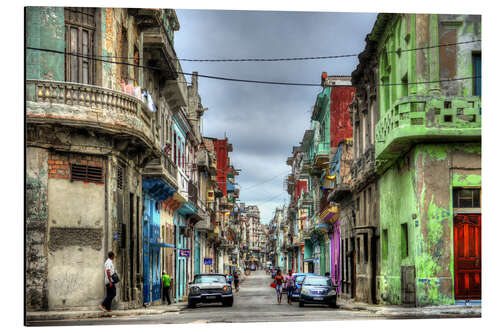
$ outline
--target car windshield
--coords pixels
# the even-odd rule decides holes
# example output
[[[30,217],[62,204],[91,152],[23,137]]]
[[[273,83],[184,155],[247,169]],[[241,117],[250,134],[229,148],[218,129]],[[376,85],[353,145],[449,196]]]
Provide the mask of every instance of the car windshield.
[[[295,281],[300,283],[303,282],[303,281],[305,277],[305,275],[300,275],[302,276],[297,276],[295,277]]]
[[[332,284],[331,279],[324,277],[314,277],[308,276],[304,281],[304,285],[317,286],[332,286]]]
[[[220,275],[198,275],[200,276],[196,276],[194,280],[194,283],[226,283],[226,279],[224,276]]]

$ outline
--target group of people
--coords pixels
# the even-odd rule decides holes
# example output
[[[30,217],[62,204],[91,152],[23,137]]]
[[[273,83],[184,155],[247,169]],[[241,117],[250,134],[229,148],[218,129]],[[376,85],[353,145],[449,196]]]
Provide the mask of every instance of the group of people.
[[[277,298],[278,304],[281,304],[282,295],[283,291],[283,284],[287,295],[287,301],[289,305],[292,305],[292,295],[295,288],[295,283],[291,269],[285,277],[283,277],[280,269],[278,269],[274,279],[274,284],[276,285],[275,290],[276,288]],[[331,273],[327,272],[325,276],[329,277]]]
[[[276,286],[277,300],[280,305],[281,303],[283,288],[284,285],[287,295],[287,301],[290,306],[292,303],[292,294],[294,290],[294,280],[292,275],[292,271],[287,272],[289,273],[284,278],[282,275],[281,270],[278,270],[275,277],[274,282]]]

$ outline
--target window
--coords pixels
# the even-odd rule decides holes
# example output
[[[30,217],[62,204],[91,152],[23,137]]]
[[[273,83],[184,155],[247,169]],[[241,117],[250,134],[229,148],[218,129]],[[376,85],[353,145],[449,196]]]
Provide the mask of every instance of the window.
[[[481,96],[481,53],[475,53],[472,55],[473,69],[474,82],[473,91],[473,95],[476,96]]]
[[[408,239],[408,225],[407,223],[403,223],[402,225],[401,223],[401,258],[403,259],[408,257],[408,248],[409,244]]]
[[[357,242],[356,246],[357,258],[358,264],[360,261],[360,252],[361,248],[360,243],[360,237],[357,237],[356,240],[356,244]]]
[[[88,84],[94,84],[94,61],[84,57],[94,57],[94,52],[95,12],[95,8],[79,8],[65,8],[66,47],[66,51],[76,55],[65,55],[66,81]]]
[[[453,193],[453,208],[481,208],[480,198],[481,194],[481,190],[478,188],[454,188]]]
[[[382,235],[382,258],[385,260],[387,260],[388,254],[388,230],[386,229],[384,229]]]

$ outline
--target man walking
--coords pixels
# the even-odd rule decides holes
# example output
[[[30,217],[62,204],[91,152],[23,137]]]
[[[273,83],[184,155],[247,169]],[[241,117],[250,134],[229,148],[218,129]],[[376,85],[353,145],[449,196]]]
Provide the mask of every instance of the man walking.
[[[162,275],[162,283],[163,295],[162,299],[164,303],[165,301],[165,296],[167,299],[168,305],[170,305],[171,304],[170,295],[171,277],[165,272],[163,272]]]
[[[108,312],[112,312],[111,308],[111,304],[113,299],[116,295],[116,288],[113,282],[111,277],[115,272],[113,261],[114,257],[114,254],[111,250],[108,254],[108,258],[105,262],[104,266],[105,274],[106,297],[103,301],[99,306],[103,311]]]

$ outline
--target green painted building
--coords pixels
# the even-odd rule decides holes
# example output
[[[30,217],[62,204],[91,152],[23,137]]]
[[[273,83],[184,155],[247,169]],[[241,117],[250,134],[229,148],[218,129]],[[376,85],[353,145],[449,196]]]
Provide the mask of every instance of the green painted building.
[[[418,306],[452,304],[465,300],[481,300],[481,80],[481,30],[481,17],[469,15],[380,14],[367,40],[377,41],[377,50],[370,56],[377,57],[379,118],[375,131],[375,148],[376,170],[379,175],[380,241],[379,274],[377,278],[377,297],[381,303],[414,305]]]

